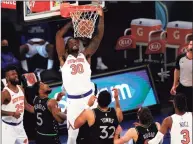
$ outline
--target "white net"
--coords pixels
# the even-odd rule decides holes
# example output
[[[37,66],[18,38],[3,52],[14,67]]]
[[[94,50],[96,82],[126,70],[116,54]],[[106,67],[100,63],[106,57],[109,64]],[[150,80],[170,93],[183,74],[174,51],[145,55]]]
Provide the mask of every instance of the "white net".
[[[91,11],[87,10],[89,11],[83,10],[85,11],[80,10],[76,10],[72,12],[70,12],[70,15],[72,19],[74,31],[74,37],[81,37],[92,38],[93,33],[95,29],[95,24],[98,17],[98,13],[96,9],[96,11]]]

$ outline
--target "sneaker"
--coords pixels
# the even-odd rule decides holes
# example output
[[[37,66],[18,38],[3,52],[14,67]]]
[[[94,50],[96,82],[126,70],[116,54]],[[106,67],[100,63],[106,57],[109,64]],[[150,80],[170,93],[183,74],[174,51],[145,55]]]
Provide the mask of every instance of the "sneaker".
[[[102,61],[101,63],[97,63],[97,65],[96,69],[99,70],[107,70],[108,68]]]

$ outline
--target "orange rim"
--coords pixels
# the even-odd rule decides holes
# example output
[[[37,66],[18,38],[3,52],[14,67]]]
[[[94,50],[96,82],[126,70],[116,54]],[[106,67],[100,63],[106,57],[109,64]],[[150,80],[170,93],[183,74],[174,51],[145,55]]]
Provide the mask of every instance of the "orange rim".
[[[68,18],[70,17],[70,13],[77,11],[85,12],[92,11],[96,11],[101,7],[97,6],[86,5],[82,5],[76,6],[70,5],[70,3],[62,3],[60,6],[60,10],[62,18],[63,17]]]

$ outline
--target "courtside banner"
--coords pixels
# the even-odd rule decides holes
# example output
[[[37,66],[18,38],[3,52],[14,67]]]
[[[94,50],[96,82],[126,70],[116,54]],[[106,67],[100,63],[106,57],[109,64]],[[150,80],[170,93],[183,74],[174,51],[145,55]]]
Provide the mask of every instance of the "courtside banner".
[[[1,8],[10,9],[15,9],[16,11],[16,1],[2,1],[1,4]]]
[[[152,85],[152,83],[148,73],[147,69],[141,69],[141,70],[126,72],[115,74],[110,75],[108,76],[104,76],[97,78],[93,78],[92,81],[97,84],[98,88],[100,91],[107,90],[113,95],[113,93],[112,89],[114,88],[118,88],[119,90],[119,96],[121,108],[124,111],[134,110],[135,109],[142,106],[152,106],[158,104],[156,93]],[[57,86],[59,87],[53,87],[52,93],[50,94],[50,98],[52,98],[56,97],[59,92],[61,92],[61,86]],[[59,103],[60,107],[64,110],[66,105],[66,97],[62,97],[64,98]],[[112,100],[111,107],[114,107],[115,103],[115,101],[113,97]]]

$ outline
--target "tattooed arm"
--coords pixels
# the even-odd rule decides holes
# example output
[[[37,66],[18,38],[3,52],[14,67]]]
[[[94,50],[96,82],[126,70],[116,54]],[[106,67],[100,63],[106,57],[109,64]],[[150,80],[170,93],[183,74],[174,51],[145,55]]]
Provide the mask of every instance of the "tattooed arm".
[[[103,10],[101,7],[99,11],[98,10],[99,15],[100,19],[99,17],[98,29],[98,33],[93,37],[91,42],[90,43],[87,48],[86,48],[84,53],[86,57],[91,56],[95,53],[98,48],[103,37],[104,31],[104,15]]]

